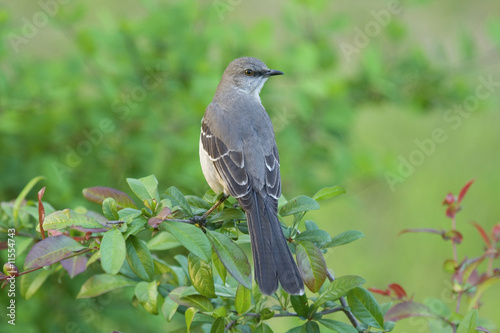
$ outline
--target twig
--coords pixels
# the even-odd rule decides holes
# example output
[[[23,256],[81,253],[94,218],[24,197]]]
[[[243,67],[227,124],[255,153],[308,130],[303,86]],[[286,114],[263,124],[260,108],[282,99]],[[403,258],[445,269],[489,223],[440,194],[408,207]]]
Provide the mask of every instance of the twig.
[[[225,326],[225,330],[229,330],[236,322],[236,320],[233,320]]]
[[[181,219],[166,219],[163,221],[172,221],[186,223],[190,224],[194,224],[198,223],[196,221]]]

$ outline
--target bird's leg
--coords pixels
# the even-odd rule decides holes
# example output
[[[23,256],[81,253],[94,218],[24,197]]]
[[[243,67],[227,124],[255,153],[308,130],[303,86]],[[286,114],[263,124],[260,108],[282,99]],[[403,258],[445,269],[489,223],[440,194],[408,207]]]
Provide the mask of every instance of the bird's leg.
[[[209,215],[229,197],[229,195],[225,195],[225,193],[211,208],[200,217],[201,216],[196,216],[191,219],[192,220],[197,223],[204,224]]]
[[[206,219],[211,213],[229,197],[229,195],[225,195],[225,193],[207,212],[202,216],[202,219]]]

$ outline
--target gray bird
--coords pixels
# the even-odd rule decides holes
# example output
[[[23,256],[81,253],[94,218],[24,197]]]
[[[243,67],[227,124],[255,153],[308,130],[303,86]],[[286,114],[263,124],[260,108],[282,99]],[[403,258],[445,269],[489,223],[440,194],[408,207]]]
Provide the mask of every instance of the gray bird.
[[[203,173],[210,187],[217,193],[225,193],[219,204],[230,195],[236,199],[246,214],[251,242],[254,264],[255,278],[263,294],[270,295],[278,289],[278,280],[283,288],[288,294],[299,295],[304,294],[304,285],[296,264],[289,249],[277,215],[278,199],[281,194],[281,186],[279,157],[275,139],[273,126],[269,116],[263,106],[259,94],[269,76],[282,75],[281,71],[268,69],[264,63],[256,58],[242,57],[231,62],[224,72],[213,99],[206,109],[202,122],[200,142],[200,159]],[[212,212],[216,205],[203,216]]]

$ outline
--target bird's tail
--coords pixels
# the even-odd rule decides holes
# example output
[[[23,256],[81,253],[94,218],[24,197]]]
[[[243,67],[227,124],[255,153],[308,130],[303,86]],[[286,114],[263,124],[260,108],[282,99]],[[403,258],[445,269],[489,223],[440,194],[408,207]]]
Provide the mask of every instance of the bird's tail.
[[[247,198],[241,198],[242,207],[245,208],[251,240],[252,250],[254,262],[255,278],[263,294],[269,295],[275,292],[278,287],[278,280],[285,291],[290,294],[295,295],[303,294],[304,290],[304,285],[297,266],[288,246],[277,215],[277,202],[273,199],[267,196],[264,198],[259,194],[251,190]]]

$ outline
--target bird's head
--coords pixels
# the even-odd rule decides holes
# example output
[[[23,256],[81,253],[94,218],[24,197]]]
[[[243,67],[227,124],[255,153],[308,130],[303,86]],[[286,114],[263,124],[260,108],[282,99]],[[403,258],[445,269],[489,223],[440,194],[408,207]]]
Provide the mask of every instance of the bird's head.
[[[241,92],[251,95],[253,95],[260,100],[259,94],[264,84],[270,76],[283,75],[283,72],[276,70],[269,69],[261,60],[250,57],[242,57],[234,60],[230,63],[224,72],[221,82],[221,84],[230,85]]]

